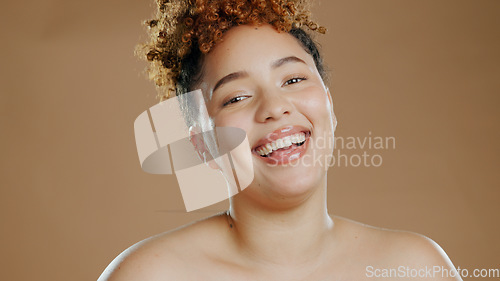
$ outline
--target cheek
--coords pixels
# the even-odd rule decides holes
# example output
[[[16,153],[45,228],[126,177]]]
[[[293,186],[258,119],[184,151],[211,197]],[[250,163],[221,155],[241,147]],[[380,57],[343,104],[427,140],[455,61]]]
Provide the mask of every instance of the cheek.
[[[218,127],[235,127],[243,129],[248,135],[251,127],[252,121],[251,115],[246,112],[242,111],[236,111],[234,112],[220,113],[213,117],[214,125]]]
[[[322,122],[326,122],[328,119],[326,118],[331,118],[331,111],[328,97],[326,92],[316,89],[312,89],[308,91],[307,90],[307,94],[302,95],[301,99],[296,103],[297,109],[308,118],[314,125],[318,125]]]

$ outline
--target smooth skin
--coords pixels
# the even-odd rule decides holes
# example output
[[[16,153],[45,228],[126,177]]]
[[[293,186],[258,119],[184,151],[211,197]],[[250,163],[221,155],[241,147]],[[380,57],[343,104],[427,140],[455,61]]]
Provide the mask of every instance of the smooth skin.
[[[454,267],[444,251],[432,240],[414,233],[376,228],[328,214],[326,199],[327,181],[326,167],[307,161],[303,155],[296,166],[270,166],[254,153],[253,157],[255,177],[251,185],[230,199],[230,210],[184,227],[143,240],[123,252],[107,267],[98,281],[220,280],[373,280],[385,273],[379,269],[404,267],[422,272],[426,268],[441,267],[448,270]],[[319,74],[312,58],[294,37],[287,33],[279,33],[269,25],[257,26],[244,25],[232,28],[205,58],[202,82],[198,86],[208,97],[207,109],[216,126],[230,126],[245,129],[251,146],[267,134],[288,125],[302,126],[311,130],[310,141],[332,136],[337,123],[330,94]],[[310,145],[305,155],[331,155],[333,147],[317,147]],[[442,278],[441,274],[424,278],[408,278],[401,276],[401,280],[462,280],[458,278]],[[219,81],[229,74],[233,77],[214,90]],[[394,277],[389,280],[400,280]]]

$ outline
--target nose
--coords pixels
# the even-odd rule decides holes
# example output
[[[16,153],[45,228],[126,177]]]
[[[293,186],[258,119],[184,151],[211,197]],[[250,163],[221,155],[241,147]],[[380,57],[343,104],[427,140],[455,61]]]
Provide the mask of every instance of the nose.
[[[284,116],[290,114],[293,108],[293,106],[284,93],[275,92],[269,91],[271,92],[262,92],[261,99],[258,110],[256,113],[257,122],[267,122],[271,120],[278,120]]]

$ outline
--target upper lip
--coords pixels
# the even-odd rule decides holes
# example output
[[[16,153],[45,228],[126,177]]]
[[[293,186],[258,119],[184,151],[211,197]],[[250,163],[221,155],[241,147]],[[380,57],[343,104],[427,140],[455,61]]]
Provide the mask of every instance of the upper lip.
[[[281,127],[266,135],[255,143],[252,149],[252,151],[256,151],[256,149],[263,145],[270,143],[284,137],[293,135],[297,133],[304,132],[306,133],[310,131],[309,129],[303,126],[297,125],[286,125],[288,126]]]

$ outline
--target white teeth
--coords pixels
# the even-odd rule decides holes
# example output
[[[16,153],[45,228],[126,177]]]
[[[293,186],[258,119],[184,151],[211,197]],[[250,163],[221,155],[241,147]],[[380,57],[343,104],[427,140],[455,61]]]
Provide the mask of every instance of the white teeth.
[[[272,152],[273,150],[271,144],[269,144],[269,143],[265,145],[265,148],[268,150],[266,151]]]
[[[278,149],[277,146],[276,142],[272,142],[271,145],[271,146],[273,150],[277,150]]]
[[[264,156],[269,154],[272,152],[282,148],[286,148],[292,145],[293,144],[300,143],[304,141],[305,141],[305,133],[301,132],[296,134],[282,138],[272,142],[273,143],[268,143],[259,147],[256,151],[259,155]]]
[[[297,143],[299,143],[305,141],[305,134],[299,134],[298,137]]]
[[[284,143],[283,139],[279,139],[277,140],[276,141],[277,147],[280,148],[284,147]]]

